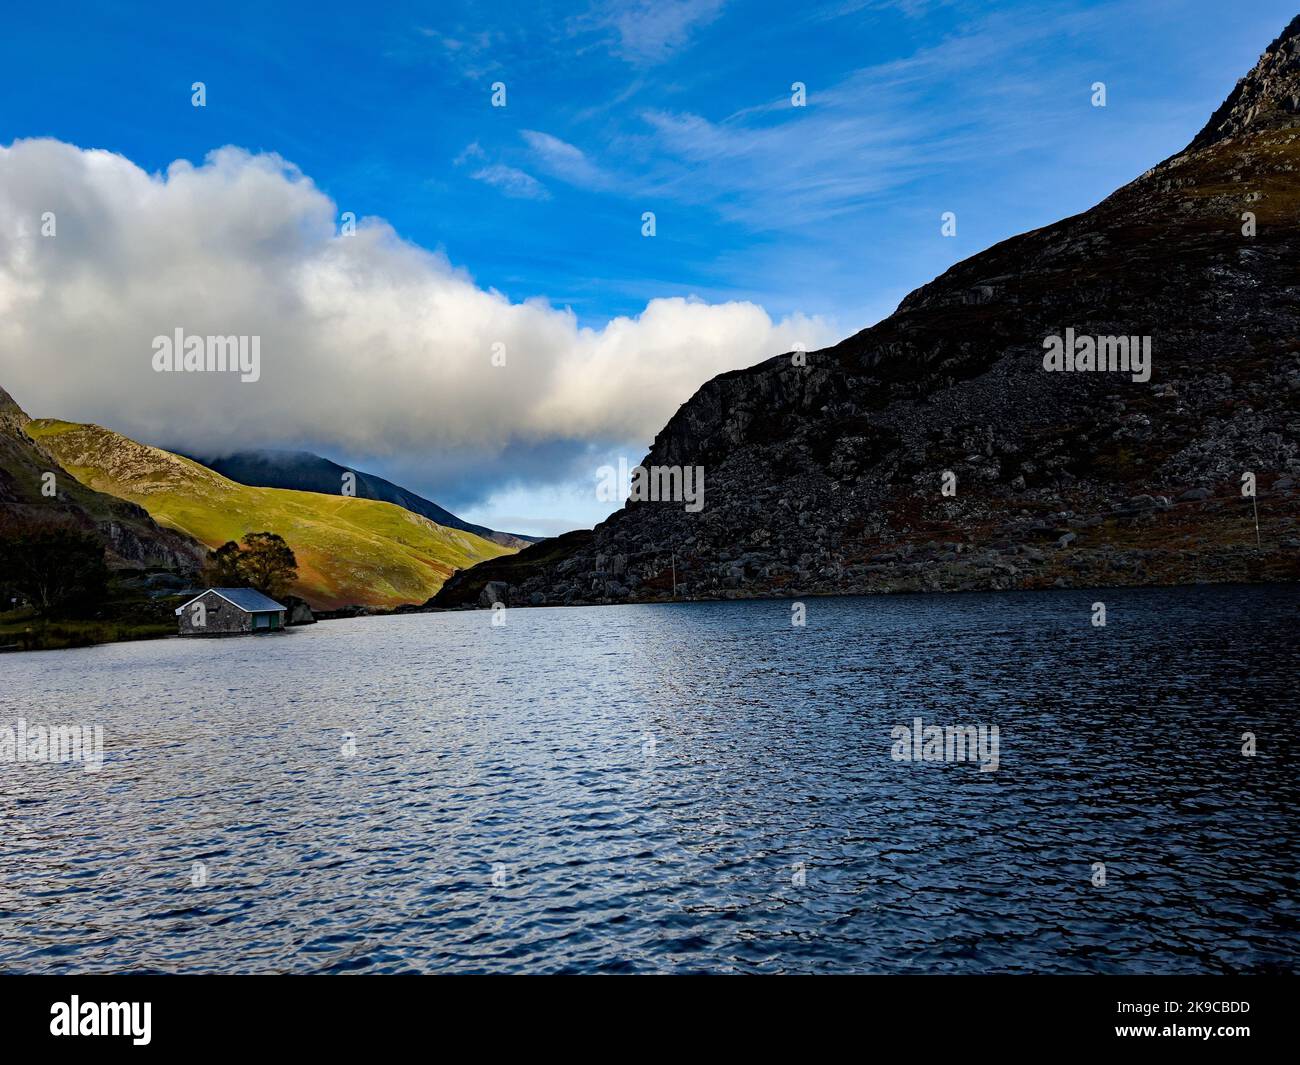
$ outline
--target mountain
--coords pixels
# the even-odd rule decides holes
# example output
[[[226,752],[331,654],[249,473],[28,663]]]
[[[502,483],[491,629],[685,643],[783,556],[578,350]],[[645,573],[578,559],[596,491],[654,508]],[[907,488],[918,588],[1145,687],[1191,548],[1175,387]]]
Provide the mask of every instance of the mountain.
[[[635,601],[670,597],[675,563],[677,595],[694,598],[1300,579],[1300,451],[1300,20],[1295,19],[1187,147],[1084,213],[998,243],[907,296],[892,316],[799,364],[789,353],[712,379],[684,404],[657,436],[643,466],[703,466],[706,490],[703,510],[691,514],[680,503],[632,502],[591,531],[544,543],[459,574],[431,601],[433,606],[468,606],[496,599],[525,604]],[[1049,359],[1068,343],[1083,355],[1103,337],[1150,338],[1152,374],[1057,369]],[[1256,500],[1242,495],[1247,472],[1259,486]]]
[[[52,518],[95,534],[105,545],[107,562],[115,569],[166,568],[187,575],[197,573],[205,552],[199,543],[182,533],[160,527],[142,506],[88,488],[63,468],[55,456],[28,433],[33,421],[5,390],[0,387],[0,526],[16,525],[21,528]],[[46,473],[54,473],[55,496],[47,497],[42,491]]]
[[[89,487],[139,504],[160,524],[179,531],[212,548],[252,531],[271,531],[283,536],[296,555],[300,580],[292,590],[315,607],[328,609],[354,604],[385,607],[421,601],[434,593],[454,570],[506,552],[506,548],[459,529],[449,529],[390,503],[360,498],[241,485],[192,460],[132,440],[102,427],[41,419],[28,424],[25,431],[75,477]]]
[[[338,495],[343,475],[350,472],[355,474],[355,495],[361,498],[385,501],[421,515],[445,527],[463,530],[512,549],[524,547],[540,538],[500,532],[467,522],[433,502],[375,475],[349,469],[330,460],[305,451],[273,450],[238,451],[212,458],[189,456],[228,478],[245,485],[296,490]]]

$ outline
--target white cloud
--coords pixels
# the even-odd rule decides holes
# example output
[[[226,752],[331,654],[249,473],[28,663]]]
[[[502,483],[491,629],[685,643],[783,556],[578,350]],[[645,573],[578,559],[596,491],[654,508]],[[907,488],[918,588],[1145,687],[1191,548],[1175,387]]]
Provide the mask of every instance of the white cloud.
[[[228,147],[211,153],[201,167],[179,160],[161,174],[148,174],[120,155],[49,140],[25,140],[0,151],[0,382],[35,415],[95,420],[140,437],[201,449],[258,446],[299,439],[353,454],[412,456],[446,448],[487,458],[508,448],[565,440],[647,443],[683,401],[709,377],[806,344],[812,350],[834,340],[827,322],[795,316],[774,322],[762,308],[746,301],[712,304],[677,298],[652,300],[639,315],[584,329],[572,313],[536,298],[519,303],[479,286],[442,256],[403,240],[381,219],[363,218],[352,237],[338,234],[338,207],[303,174],[279,157]],[[261,380],[249,385],[233,374],[153,372],[151,339],[179,328],[188,334],[261,336]],[[50,210],[57,216],[57,236],[40,236],[41,215]],[[492,366],[493,344],[505,344],[506,366]]]

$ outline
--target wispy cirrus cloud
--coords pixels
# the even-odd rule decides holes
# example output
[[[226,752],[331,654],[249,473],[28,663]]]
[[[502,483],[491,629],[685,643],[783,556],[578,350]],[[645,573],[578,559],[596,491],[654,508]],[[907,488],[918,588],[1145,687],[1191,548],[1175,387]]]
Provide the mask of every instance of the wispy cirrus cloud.
[[[471,29],[463,27],[449,31],[420,25],[416,30],[417,40],[423,40],[433,47],[436,58],[443,67],[453,70],[462,78],[473,81],[481,80],[502,70],[503,39],[500,33],[494,29]]]
[[[618,180],[602,167],[596,164],[578,147],[548,133],[525,129],[522,134],[539,166],[548,173],[579,187],[594,189],[609,188]]]
[[[837,72],[821,84],[816,67],[806,72],[808,107],[794,108],[787,91],[716,114],[705,107],[674,108],[669,94],[639,105],[634,100],[650,90],[643,69],[619,97],[624,112],[614,119],[607,108],[587,106],[547,130],[521,129],[527,156],[505,146],[470,175],[516,199],[547,199],[550,193],[537,174],[581,189],[709,208],[720,218],[756,231],[785,231],[815,225],[880,203],[934,170],[937,159],[955,165],[989,153],[1021,150],[1044,133],[1044,111],[1065,109],[1068,92],[1044,93],[1044,83],[1063,81],[1068,62],[1043,70],[1044,47],[1055,37],[1071,38],[1099,22],[1094,12],[1065,6],[1029,16],[1023,11],[974,13],[937,41],[921,37],[911,54]],[[664,3],[632,1],[593,8],[567,23],[569,42],[585,57],[599,38],[625,60],[643,68],[681,56],[703,30],[725,13],[722,0],[681,0]],[[826,22],[890,10],[912,19],[956,0],[930,5],[911,0],[846,0],[803,11],[796,22]],[[492,44],[492,34],[459,33],[436,38],[456,56],[478,55]],[[690,96],[705,103],[728,94],[696,90]],[[799,74],[797,67],[778,82],[783,88]],[[933,99],[934,86],[943,85],[946,99]],[[726,59],[709,76],[725,77]]]
[[[547,200],[551,195],[544,185],[531,175],[521,169],[501,163],[495,163],[478,169],[471,173],[471,178],[497,188],[505,195],[512,198],[535,200]]]
[[[550,199],[550,191],[531,174],[517,167],[500,162],[489,162],[490,156],[477,141],[473,141],[452,160],[454,165],[459,167],[471,164],[479,164],[469,175],[471,179],[484,183],[498,189],[505,195],[512,198],[542,201]]]
[[[807,17],[819,21],[828,21],[843,17],[859,15],[864,12],[886,10],[896,10],[910,18],[917,18],[928,10],[953,5],[957,0],[838,0],[823,6],[814,8],[807,13]]]
[[[643,107],[613,135],[605,134],[609,160],[549,133],[525,131],[537,167],[557,179],[586,189],[612,189],[714,209],[721,218],[758,231],[791,230],[815,225],[895,199],[921,178],[934,175],[937,165],[951,166],[1040,147],[1046,137],[1072,135],[1067,121],[1078,95],[1073,85],[1087,84],[1078,59],[1044,68],[1043,52],[1053,38],[1070,38],[1097,26],[1096,13],[1061,8],[1030,19],[1022,13],[989,13],[907,56],[848,70],[822,84],[808,73],[806,107],[794,107],[788,91],[718,116],[661,106]],[[960,93],[961,106],[933,98],[936,84]],[[813,12],[823,18],[850,14],[852,4]],[[880,3],[857,6],[891,7],[915,16],[917,4]]]
[[[636,66],[653,66],[667,61],[690,44],[695,33],[718,18],[727,0],[620,0],[614,3],[602,3],[571,22],[571,29],[578,33],[592,30],[607,37],[621,58]]]

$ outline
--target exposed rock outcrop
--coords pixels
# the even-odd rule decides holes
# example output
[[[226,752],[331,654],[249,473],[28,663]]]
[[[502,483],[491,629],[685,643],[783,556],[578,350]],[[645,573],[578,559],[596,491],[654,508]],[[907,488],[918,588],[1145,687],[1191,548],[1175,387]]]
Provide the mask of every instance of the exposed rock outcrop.
[[[1277,129],[1294,129],[1300,126],[1300,16],[1297,16],[1261,57],[1255,68],[1237,84],[1233,91],[1189,145],[1189,150],[1199,150],[1226,138]]]

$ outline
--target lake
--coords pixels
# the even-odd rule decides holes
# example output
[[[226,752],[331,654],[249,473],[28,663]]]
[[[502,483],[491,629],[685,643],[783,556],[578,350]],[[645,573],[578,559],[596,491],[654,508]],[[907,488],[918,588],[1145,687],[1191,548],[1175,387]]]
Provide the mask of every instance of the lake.
[[[102,725],[104,760],[99,773],[74,762],[0,762],[0,968],[8,972],[1049,972],[1186,973],[1296,971],[1300,957],[1300,776],[1295,759],[1300,682],[1300,590],[1286,586],[806,599],[806,625],[794,625],[789,601],[508,610],[497,627],[488,611],[361,618],[252,638],[159,641],[0,656],[0,723]],[[926,760],[907,734],[921,726],[997,728],[997,760]],[[1105,601],[1106,626],[1093,625],[1096,600]]]

